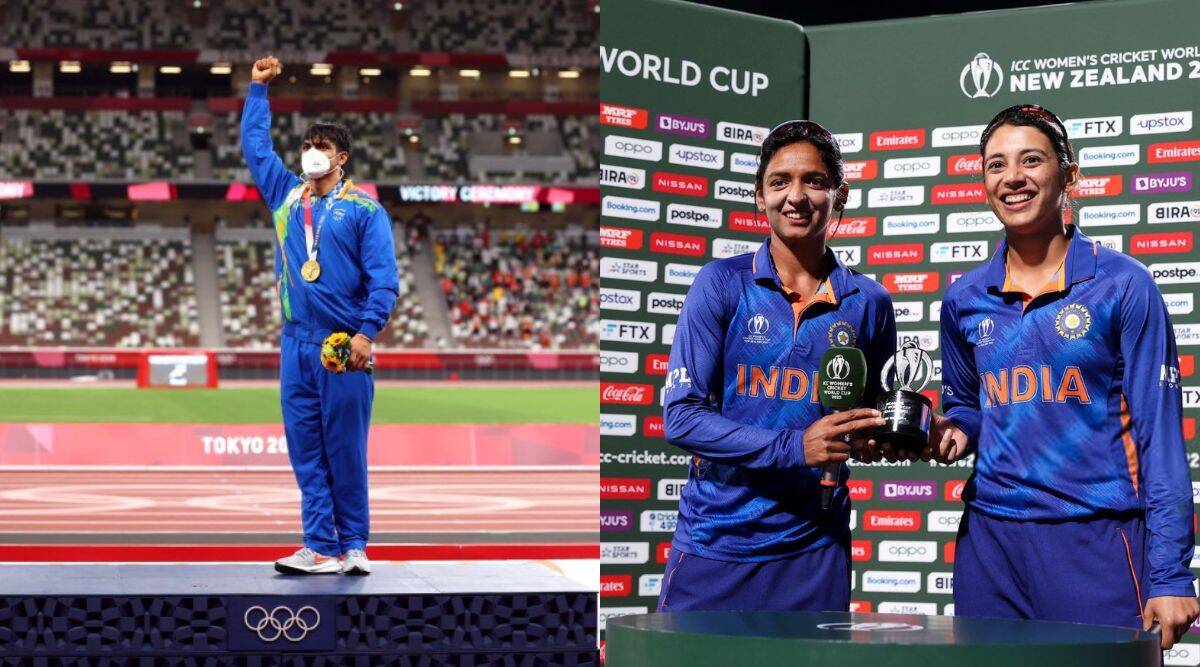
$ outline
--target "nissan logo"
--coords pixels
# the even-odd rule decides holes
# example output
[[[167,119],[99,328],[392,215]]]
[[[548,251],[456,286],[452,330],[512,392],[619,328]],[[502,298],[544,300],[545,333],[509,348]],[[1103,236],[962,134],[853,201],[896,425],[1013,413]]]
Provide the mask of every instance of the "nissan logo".
[[[261,606],[256,605],[247,609],[244,615],[244,623],[248,629],[255,632],[263,642],[273,642],[282,637],[292,642],[298,642],[304,639],[310,631],[315,630],[320,622],[320,613],[313,606],[304,606],[295,612],[283,605],[276,607],[269,613]],[[306,618],[306,612],[312,615]]]
[[[653,150],[650,146],[628,142],[616,142],[614,145],[617,150],[628,151],[636,153],[649,153]]]

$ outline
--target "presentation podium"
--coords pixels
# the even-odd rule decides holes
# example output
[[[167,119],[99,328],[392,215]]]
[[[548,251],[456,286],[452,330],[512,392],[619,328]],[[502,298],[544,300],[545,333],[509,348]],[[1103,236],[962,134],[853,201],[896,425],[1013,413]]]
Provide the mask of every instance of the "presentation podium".
[[[881,667],[1158,667],[1161,658],[1158,635],[1131,629],[1068,623],[912,615],[829,612],[680,612],[622,616],[607,620],[606,667],[697,667],[739,665],[792,666],[865,665]]]

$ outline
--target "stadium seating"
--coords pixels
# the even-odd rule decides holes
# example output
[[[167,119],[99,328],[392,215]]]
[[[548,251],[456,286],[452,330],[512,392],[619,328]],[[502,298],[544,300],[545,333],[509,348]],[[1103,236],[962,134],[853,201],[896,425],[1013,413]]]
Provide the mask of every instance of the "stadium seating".
[[[539,3],[539,11],[532,13],[522,0],[460,0],[406,3],[412,9],[406,28],[393,29],[389,8],[392,3],[331,0],[314,3],[274,0],[244,3],[221,0],[204,0],[194,12],[191,3],[168,3],[157,0],[58,0],[54,2],[9,2],[4,5],[5,14],[0,22],[0,43],[35,48],[151,49],[188,48],[243,50],[249,40],[295,51],[422,51],[569,53],[595,52],[597,45],[595,22],[583,0],[551,0]]]
[[[7,239],[0,243],[0,345],[120,346],[125,347],[159,346],[174,347],[198,345],[199,335],[196,294],[193,286],[190,245],[181,241],[46,240]]]
[[[490,231],[481,225],[435,233],[435,266],[440,274],[456,341],[465,346],[491,346],[506,345],[533,348],[595,348],[598,332],[598,249],[589,242],[583,228],[571,228],[563,232],[522,230]]]
[[[274,244],[270,241],[253,241],[240,240],[217,242],[217,262],[221,315],[226,347],[265,349],[277,347],[282,320],[274,277]],[[377,341],[381,347],[421,347],[425,345],[428,326],[412,285],[411,251],[406,241],[407,235],[399,231],[395,234],[397,262],[400,275],[400,294],[390,322]]]
[[[158,112],[33,110],[8,110],[9,126],[14,129],[0,134],[0,174],[40,179],[119,179],[134,178],[141,179],[176,178],[193,172],[193,154],[187,147],[187,129],[183,112],[171,111]]]

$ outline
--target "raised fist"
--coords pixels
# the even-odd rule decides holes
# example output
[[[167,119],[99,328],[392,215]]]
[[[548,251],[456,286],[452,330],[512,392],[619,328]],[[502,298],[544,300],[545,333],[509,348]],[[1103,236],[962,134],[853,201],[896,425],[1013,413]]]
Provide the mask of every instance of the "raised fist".
[[[272,56],[268,56],[255,62],[252,68],[252,81],[257,83],[268,84],[280,73],[282,69],[281,64],[278,59]]]

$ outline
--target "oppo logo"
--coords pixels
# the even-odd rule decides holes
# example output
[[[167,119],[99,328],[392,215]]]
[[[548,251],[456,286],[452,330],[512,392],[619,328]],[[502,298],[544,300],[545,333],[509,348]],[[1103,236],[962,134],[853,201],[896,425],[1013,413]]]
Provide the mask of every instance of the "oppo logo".
[[[992,212],[964,212],[962,213],[951,213],[946,215],[946,229],[948,233],[958,233],[992,231],[999,231],[1004,226]]]
[[[662,156],[662,142],[645,140],[615,135],[611,135],[605,138],[605,153],[609,155],[649,161],[660,161]]]
[[[929,157],[891,159],[884,162],[884,178],[906,178],[932,176],[940,174],[940,162],[938,157]]]
[[[985,125],[947,127],[935,128],[932,132],[932,147],[977,146],[981,138]]]
[[[629,374],[637,372],[639,361],[638,354],[633,352],[624,352],[620,351],[606,350],[601,353],[600,358],[600,372],[619,373]]]

